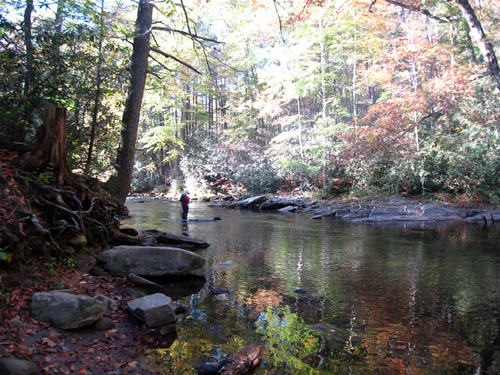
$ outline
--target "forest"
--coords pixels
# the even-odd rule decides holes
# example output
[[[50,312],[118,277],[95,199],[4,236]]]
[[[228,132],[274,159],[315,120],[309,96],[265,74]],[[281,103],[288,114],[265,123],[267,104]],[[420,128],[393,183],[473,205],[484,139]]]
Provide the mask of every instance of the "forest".
[[[44,234],[35,213],[17,192],[29,185],[31,195],[50,190],[52,196],[37,200],[42,212],[55,211],[70,214],[72,225],[52,223],[61,233],[69,228],[79,233],[85,226],[79,210],[90,214],[97,198],[88,187],[100,185],[116,199],[115,210],[131,192],[152,192],[176,195],[186,187],[200,194],[247,196],[254,194],[309,195],[324,199],[338,196],[400,194],[462,204],[479,203],[500,204],[500,70],[496,54],[500,39],[500,12],[497,0],[476,1],[408,0],[171,1],[127,3],[84,0],[33,1],[2,0],[0,18],[0,121],[3,199],[4,232],[29,220],[39,233]],[[108,223],[112,212],[105,203],[100,209]],[[59,189],[73,183],[67,190],[48,189],[46,183]],[[14,213],[23,217],[16,222],[9,219]],[[7,236],[10,243],[17,243],[16,236]],[[93,217],[102,227],[106,227],[101,218]],[[28,171],[30,176],[19,177],[20,171]],[[102,229],[107,237],[113,228]]]
[[[107,353],[99,362],[109,372],[130,366],[124,373],[140,373],[141,360],[130,362],[155,342],[150,336],[138,337],[133,328],[109,340],[114,332],[106,331],[104,341],[72,342],[81,358],[74,365],[56,334],[36,341],[19,341],[49,327],[30,317],[28,303],[33,292],[74,288],[80,293],[120,296],[121,310],[112,316],[116,322],[128,321],[126,306],[130,287],[125,278],[90,273],[97,254],[121,235],[119,222],[127,216],[126,197],[136,193],[171,198],[188,188],[195,197],[243,198],[260,195],[321,200],[375,198],[400,194],[399,199],[449,204],[466,209],[500,205],[500,69],[497,57],[500,46],[500,0],[0,0],[0,331],[2,356],[34,357],[47,374],[64,361],[68,367],[56,373],[88,373],[98,353]],[[224,265],[242,264],[227,273],[258,276],[256,286],[233,279],[249,304],[283,297],[285,286],[293,291],[303,264],[326,285],[333,285],[332,310],[353,327],[356,307],[346,309],[351,288],[360,313],[370,322],[389,315],[368,345],[375,365],[394,339],[400,336],[400,356],[388,357],[388,367],[404,370],[411,351],[422,360],[446,359],[437,367],[449,373],[448,359],[471,366],[480,358],[487,369],[498,355],[495,262],[497,232],[485,225],[476,238],[464,230],[435,232],[442,242],[428,247],[424,231],[415,229],[367,242],[364,229],[349,230],[344,241],[333,232],[315,242],[305,235],[308,224],[275,228],[282,241],[275,252],[266,250],[275,240],[266,221],[252,233],[245,224],[222,220],[223,230],[205,232],[224,239]],[[296,359],[296,350],[320,352],[319,344],[298,317],[288,326],[271,324],[267,334],[280,364]],[[406,326],[386,311],[399,303],[382,298],[379,308],[372,309],[373,296],[393,296],[400,287],[405,313],[415,319]],[[406,336],[421,336],[415,321],[437,315],[429,325],[429,350],[416,351]],[[366,356],[354,346],[350,335],[341,345],[350,367],[353,356]],[[200,354],[176,341],[170,358],[181,357]],[[241,311],[232,307],[223,325],[234,325]],[[467,339],[457,340],[451,329],[467,327]],[[366,254],[380,242],[388,253],[376,248],[378,264]],[[430,295],[420,303],[413,303],[419,286]],[[274,270],[268,286],[264,286],[259,271]],[[248,261],[235,257],[242,242]],[[484,307],[487,319],[468,313]],[[402,277],[399,283],[387,276],[396,269]],[[367,274],[361,279],[357,264],[366,264]],[[434,345],[434,338],[447,337],[445,344]],[[450,321],[453,308],[462,320]],[[189,314],[186,325],[200,323]],[[486,304],[474,305],[484,292]],[[286,341],[273,341],[282,330]],[[360,288],[360,283],[376,285],[375,289]],[[427,272],[431,282],[418,284]],[[268,311],[269,322],[281,316]],[[342,265],[330,268],[329,257]],[[418,306],[431,309],[414,315]],[[331,238],[332,255],[325,251]],[[202,332],[213,338],[212,328]],[[161,208],[175,206],[166,200]],[[245,234],[246,242],[233,240]],[[175,215],[172,208],[161,216]],[[418,249],[413,257],[406,248]],[[362,325],[359,338],[367,333]]]
[[[409,0],[179,1],[126,3],[82,0],[34,1],[2,0],[0,46],[0,135],[3,143],[27,144],[41,127],[48,102],[66,110],[66,143],[69,168],[76,173],[108,181],[117,174],[121,185],[128,185],[126,176],[131,173],[131,191],[179,191],[184,186],[214,193],[244,195],[265,193],[312,192],[323,198],[356,192],[399,193],[421,196],[431,195],[499,203],[500,183],[499,121],[500,73],[496,56],[500,39],[498,0],[473,1]],[[141,19],[141,7],[149,7],[148,14]]]

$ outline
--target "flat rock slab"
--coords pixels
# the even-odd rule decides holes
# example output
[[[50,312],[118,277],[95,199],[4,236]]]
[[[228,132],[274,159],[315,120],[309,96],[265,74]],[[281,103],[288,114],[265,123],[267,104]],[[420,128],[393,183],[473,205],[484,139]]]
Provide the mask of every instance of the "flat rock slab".
[[[176,248],[159,246],[117,246],[98,255],[97,259],[107,271],[116,276],[127,276],[132,273],[137,275],[144,276],[182,275],[205,266],[206,259],[190,251]]]
[[[211,245],[202,240],[182,235],[179,235],[167,232],[157,237],[157,242],[163,244],[172,244],[172,245],[183,244],[190,245],[199,248],[206,248]]]
[[[173,323],[176,321],[175,308],[173,307],[171,298],[161,293],[157,293],[155,294],[139,298],[128,302],[128,306],[131,312],[136,318],[145,323],[148,328],[153,328],[168,325]]]

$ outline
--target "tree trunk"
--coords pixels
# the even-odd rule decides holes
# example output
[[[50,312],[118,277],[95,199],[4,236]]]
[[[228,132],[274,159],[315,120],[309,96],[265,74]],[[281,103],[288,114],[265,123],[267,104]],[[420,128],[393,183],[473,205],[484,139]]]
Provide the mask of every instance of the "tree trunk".
[[[24,16],[24,37],[26,52],[26,67],[24,80],[23,99],[23,107],[21,124],[15,128],[13,139],[19,142],[24,142],[26,135],[28,126],[31,124],[34,105],[33,101],[34,101],[32,86],[34,71],[34,49],[32,37],[32,25],[31,18],[34,7],[33,0],[27,0]]]
[[[129,191],[132,178],[133,167],[135,158],[135,145],[137,136],[140,114],[148,66],[148,59],[150,44],[150,38],[152,21],[153,3],[148,0],[140,0],[136,24],[136,31],[133,44],[130,87],[123,114],[122,127],[115,167],[116,173],[107,181],[106,186],[109,191],[117,198],[120,203],[124,203]]]
[[[38,131],[36,137],[31,145],[31,151],[21,157],[16,164],[22,169],[43,172],[50,171],[51,167],[58,186],[62,186],[73,175],[68,165],[66,154],[66,108],[57,108],[55,104],[49,104],[46,109],[45,117],[43,126]]]
[[[496,82],[497,89],[500,91],[500,69],[497,58],[494,52],[492,44],[487,40],[486,35],[473,9],[467,0],[455,0],[461,10],[463,17],[465,18],[470,29],[470,33],[472,37],[476,42],[484,58],[487,65],[488,72]]]
[[[102,48],[104,36],[104,0],[102,0],[101,3],[100,26],[100,31],[98,49],[98,57],[96,77],[96,91],[94,101],[94,105],[91,128],[91,132],[90,136],[89,145],[86,164],[85,169],[85,173],[88,175],[90,172],[92,161],[92,157],[94,144],[97,131],[97,120],[100,104],[102,79],[101,75],[103,56]]]

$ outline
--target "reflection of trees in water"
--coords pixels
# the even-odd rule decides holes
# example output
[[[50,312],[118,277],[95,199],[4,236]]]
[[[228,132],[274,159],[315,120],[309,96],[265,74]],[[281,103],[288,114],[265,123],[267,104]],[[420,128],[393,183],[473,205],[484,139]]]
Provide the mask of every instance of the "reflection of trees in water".
[[[193,363],[209,362],[235,352],[249,344],[261,345],[269,351],[264,356],[265,369],[256,370],[258,375],[265,371],[269,374],[395,373],[406,371],[416,375],[430,373],[475,373],[478,367],[486,369],[498,352],[498,342],[492,344],[498,335],[500,290],[498,286],[498,228],[440,227],[432,229],[356,226],[339,223],[302,221],[287,223],[277,215],[230,212],[224,219],[224,232],[214,233],[223,240],[201,236],[213,245],[203,252],[211,265],[224,264],[220,267],[211,267],[205,274],[208,284],[194,297],[189,319],[185,316],[179,326],[179,338],[164,358],[176,374],[193,374]],[[216,300],[209,292],[212,288],[230,289],[231,293],[226,300]],[[305,296],[293,293],[297,287],[309,291]]]

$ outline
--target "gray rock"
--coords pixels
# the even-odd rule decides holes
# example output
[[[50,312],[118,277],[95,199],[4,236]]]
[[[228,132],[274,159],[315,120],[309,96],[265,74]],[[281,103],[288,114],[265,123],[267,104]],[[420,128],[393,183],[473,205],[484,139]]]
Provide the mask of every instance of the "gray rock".
[[[153,328],[162,326],[176,322],[176,317],[174,307],[173,308],[171,298],[161,293],[157,293],[155,294],[139,298],[128,302],[128,306],[131,312],[136,318],[145,323],[148,328]]]
[[[99,331],[105,331],[110,330],[115,328],[115,324],[111,318],[107,317],[102,317],[102,318],[96,321],[93,328]]]
[[[181,275],[200,268],[205,264],[206,260],[202,257],[190,251],[170,247],[152,246],[117,246],[98,255],[97,260],[103,264],[105,269],[115,276],[126,276],[132,273],[143,276],[152,276]]]
[[[369,216],[371,218],[377,217],[398,216],[403,216],[408,215],[408,210],[407,212],[406,206],[374,206]]]
[[[40,374],[40,370],[33,362],[25,360],[14,358],[2,358],[0,361],[0,375],[35,375]]]
[[[300,199],[278,198],[270,198],[260,205],[259,209],[268,209],[272,210],[275,209],[281,209],[287,207],[293,206],[297,207],[298,206],[302,206],[304,203],[304,199]]]
[[[200,248],[206,248],[211,245],[202,240],[182,235],[179,235],[167,232],[167,233],[162,234],[157,237],[157,241],[162,244],[182,244],[191,245]]]
[[[462,214],[464,215],[461,215],[465,218],[469,217],[473,217],[479,214],[480,212],[479,210],[473,209],[474,210],[469,210]]]
[[[288,206],[278,209],[278,211],[285,212],[293,212],[297,210],[299,208],[296,206]]]
[[[269,199],[264,195],[248,198],[240,202],[238,202],[236,206],[242,208],[248,208],[252,206],[259,206]]]
[[[460,219],[460,216],[457,210],[453,208],[450,208],[434,204],[426,204],[422,206],[423,211],[422,216],[431,217],[431,219],[445,218],[448,219]]]
[[[61,289],[49,291],[51,293],[59,292],[64,293],[72,294],[76,294],[75,290],[69,288],[67,289]]]
[[[352,219],[367,218],[369,217],[372,210],[368,207],[364,207],[358,208],[353,207],[352,209],[351,207],[349,214],[348,214],[342,217],[345,219]]]
[[[42,293],[35,293],[32,298],[31,307],[31,314],[33,319],[48,323],[57,328],[64,329],[74,329],[86,326],[92,324],[102,317],[108,305],[104,302],[88,296],[74,295],[62,292],[44,292]]]
[[[495,223],[500,221],[500,212],[496,211],[487,211],[485,212],[481,212],[474,216],[465,218],[464,221],[468,223],[472,223],[481,224],[491,225]]]
[[[107,311],[112,312],[114,312],[116,309],[118,304],[117,301],[113,300],[113,299],[103,295],[98,294],[93,297],[95,299],[105,302],[107,307]]]
[[[346,208],[340,207],[342,208],[336,208],[332,210],[333,214],[334,217],[338,218],[342,218],[350,214],[350,208]]]

